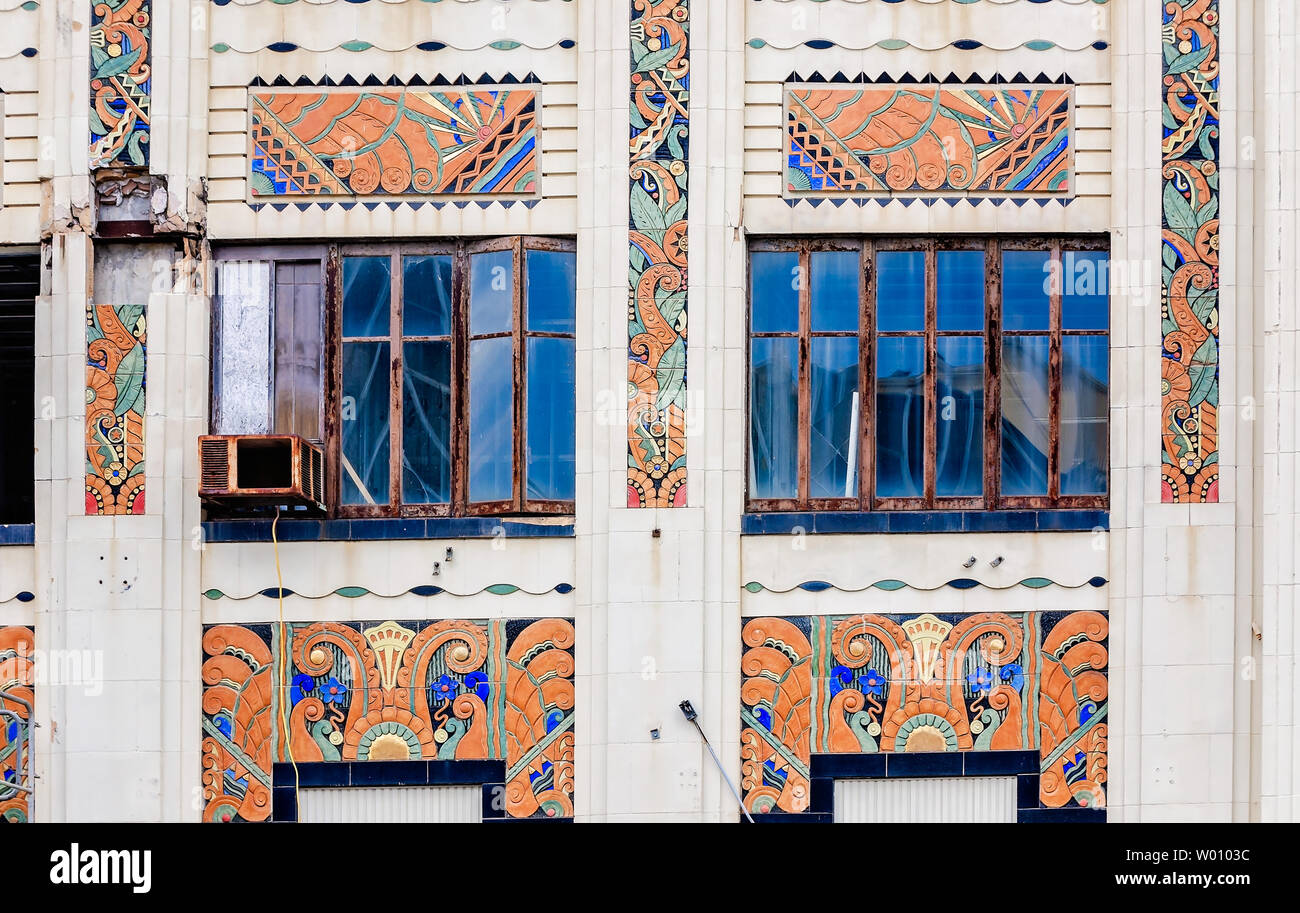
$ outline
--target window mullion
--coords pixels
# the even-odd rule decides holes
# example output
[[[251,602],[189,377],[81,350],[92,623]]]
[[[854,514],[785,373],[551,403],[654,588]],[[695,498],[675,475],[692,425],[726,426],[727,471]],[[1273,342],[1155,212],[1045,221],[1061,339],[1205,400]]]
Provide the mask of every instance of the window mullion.
[[[801,246],[799,263],[800,273],[799,311],[800,315],[799,348],[798,451],[797,461],[798,473],[797,495],[801,505],[806,506],[810,497],[811,374],[810,363],[811,333],[811,254],[807,244]]]
[[[874,323],[875,265],[874,244],[869,240],[863,241],[859,311],[859,392],[858,485],[859,509],[871,509],[873,500],[874,452],[874,434],[873,425],[874,413]]]
[[[400,512],[402,506],[401,489],[401,478],[403,461],[402,422],[403,393],[402,384],[403,369],[402,326],[402,260],[400,250],[394,250],[390,255],[390,372],[390,490],[389,499],[390,507]]]
[[[464,515],[467,511],[468,443],[467,431],[469,418],[468,387],[468,319],[467,315],[468,259],[463,244],[458,244],[453,254],[452,319],[451,323],[452,399],[451,464],[450,468],[451,490],[450,513],[454,516]]]
[[[993,509],[998,506],[1000,491],[1001,443],[1000,439],[1001,411],[1000,369],[1001,365],[1001,307],[1002,265],[1000,247],[996,240],[989,240],[986,246],[985,317],[986,322],[985,383],[985,416],[984,501],[985,509]]]
[[[341,472],[342,438],[341,418],[342,400],[342,306],[341,257],[338,245],[330,245],[325,254],[325,343],[324,359],[328,378],[325,409],[326,419],[324,430],[326,438],[326,487],[330,517],[337,516],[342,493]]]
[[[936,482],[937,422],[938,416],[936,398],[937,376],[937,245],[933,239],[925,244],[925,298],[924,411],[925,421],[923,437],[924,444],[923,483],[923,503],[926,508],[932,508],[935,502]]]
[[[526,376],[524,322],[523,324],[524,256],[523,242],[521,238],[514,241],[514,299],[513,418],[512,440],[513,444],[512,466],[513,476],[513,507],[516,512],[522,512],[526,498],[525,483],[526,465],[524,461],[526,425],[524,383]]]
[[[1049,388],[1049,442],[1048,461],[1049,499],[1053,505],[1060,497],[1059,458],[1061,409],[1060,404],[1060,394],[1062,363],[1062,297],[1064,278],[1062,270],[1060,242],[1054,241],[1051,246],[1051,269],[1057,280],[1051,284],[1050,299]]]

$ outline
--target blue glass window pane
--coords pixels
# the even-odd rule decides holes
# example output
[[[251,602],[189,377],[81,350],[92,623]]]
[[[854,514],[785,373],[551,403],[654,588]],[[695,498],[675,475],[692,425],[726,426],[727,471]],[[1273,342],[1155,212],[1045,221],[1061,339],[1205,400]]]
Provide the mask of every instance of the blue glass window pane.
[[[530,250],[526,252],[526,294],[525,299],[526,329],[538,332],[573,333],[575,328],[576,274],[575,254],[571,252]]]
[[[1044,496],[1048,494],[1048,462],[1050,415],[1049,392],[1049,339],[1045,336],[1004,337],[1001,384],[1002,408],[1002,494],[1006,496]]]
[[[402,319],[404,336],[434,336],[449,335],[451,326],[452,274],[452,256],[409,256],[403,258],[403,308]]]
[[[857,497],[857,467],[856,446],[859,378],[858,341],[856,337],[831,337],[811,339],[810,496],[816,498]],[[850,451],[854,457],[850,466]]]
[[[1060,419],[1060,489],[1062,495],[1102,495],[1107,491],[1108,434],[1108,338],[1099,336],[1065,336],[1062,341],[1062,369]]]
[[[512,251],[498,251],[471,255],[470,335],[479,335],[510,331],[513,327],[514,264]]]
[[[918,331],[925,329],[925,254],[921,251],[882,251],[877,254],[877,329],[882,332]]]
[[[346,337],[373,337],[390,335],[391,285],[391,265],[389,256],[375,257],[344,257],[342,266],[343,280],[342,335]]]
[[[792,252],[754,252],[751,256],[751,330],[756,333],[797,332],[799,328],[799,255]]]
[[[749,470],[750,496],[758,499],[791,498],[797,497],[798,442],[798,340],[794,338],[755,338],[751,342],[751,406]]]
[[[877,352],[876,491],[877,497],[921,497],[924,493],[924,339],[917,337],[879,338]]]
[[[937,341],[936,394],[937,423],[936,436],[936,497],[979,497],[983,492],[984,444],[984,340],[980,337],[939,337]]]
[[[851,251],[832,251],[811,253],[811,321],[813,332],[857,331],[859,323],[860,272],[860,253]]]
[[[1046,331],[1050,329],[1050,254],[1045,251],[1003,251],[1003,278],[1002,326],[1005,331]]]
[[[403,344],[403,435],[402,498],[405,503],[430,504],[450,501],[451,345],[449,341],[408,342]]]
[[[388,342],[343,343],[341,445],[343,468],[341,474],[343,503],[348,505],[389,504],[390,355]]]
[[[983,331],[985,323],[985,284],[984,253],[980,251],[938,251],[937,255],[937,325],[939,331]]]
[[[1062,298],[1062,327],[1067,330],[1104,330],[1109,328],[1109,284],[1110,280],[1108,254],[1104,252],[1090,252],[1067,251],[1062,254],[1063,293]]]
[[[470,341],[469,440],[469,500],[476,502],[506,500],[513,498],[513,341],[510,336]]]
[[[526,482],[528,499],[573,500],[575,495],[575,344],[572,339],[528,338],[527,343],[527,375]]]

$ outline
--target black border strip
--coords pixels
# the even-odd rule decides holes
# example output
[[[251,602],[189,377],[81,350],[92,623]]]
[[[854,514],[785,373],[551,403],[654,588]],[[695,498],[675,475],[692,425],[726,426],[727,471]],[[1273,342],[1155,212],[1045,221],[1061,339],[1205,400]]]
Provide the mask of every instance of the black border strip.
[[[1042,808],[1039,803],[1040,759],[1036,751],[970,751],[964,752],[900,753],[812,754],[810,768],[810,802],[808,811],[800,813],[771,813],[755,816],[755,823],[834,823],[834,784],[836,779],[861,779],[988,776],[1015,776],[1017,780],[1017,823],[1106,823],[1105,809],[1070,807],[1056,809]]]
[[[484,823],[542,821],[572,822],[572,818],[513,818],[506,815],[504,798],[506,766],[505,760],[432,760],[416,761],[307,762],[295,764],[280,762],[272,765],[272,822],[298,822],[297,787],[329,788],[479,785],[482,789],[482,819]]]

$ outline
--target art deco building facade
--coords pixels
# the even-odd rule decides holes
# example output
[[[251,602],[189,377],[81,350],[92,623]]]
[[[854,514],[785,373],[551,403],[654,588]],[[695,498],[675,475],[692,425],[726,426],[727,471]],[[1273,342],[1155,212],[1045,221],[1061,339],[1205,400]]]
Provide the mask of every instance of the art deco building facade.
[[[0,813],[12,820],[692,820],[1289,821],[1297,812],[1297,191],[1297,9],[1278,0],[0,0]]]

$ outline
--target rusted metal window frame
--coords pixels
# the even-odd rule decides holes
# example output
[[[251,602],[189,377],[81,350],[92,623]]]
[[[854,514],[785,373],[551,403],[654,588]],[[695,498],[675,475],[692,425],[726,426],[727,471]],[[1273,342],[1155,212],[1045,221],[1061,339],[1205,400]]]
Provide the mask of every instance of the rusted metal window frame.
[[[332,515],[340,518],[529,515],[573,515],[574,501],[529,500],[526,496],[525,462],[527,425],[526,402],[526,337],[532,335],[570,335],[524,333],[526,250],[577,250],[572,240],[529,237],[506,237],[426,243],[351,243],[331,245],[327,262],[327,433],[329,453],[327,482]],[[401,501],[402,431],[402,342],[410,337],[402,337],[402,275],[405,256],[451,255],[453,259],[451,341],[451,501],[441,504],[406,504]],[[341,505],[342,290],[341,271],[344,256],[391,256],[390,315],[390,433],[389,502],[381,505]],[[473,254],[510,249],[513,254],[513,295],[512,328],[509,334],[513,340],[513,393],[512,498],[499,501],[473,502],[468,499],[469,449],[469,360],[470,258]]]
[[[982,235],[759,239],[749,242],[746,267],[751,280],[746,292],[746,365],[752,357],[751,339],[766,337],[798,338],[798,497],[780,499],[760,499],[749,497],[752,393],[748,373],[746,380],[746,511],[900,511],[1038,509],[1106,509],[1109,503],[1110,475],[1108,459],[1105,466],[1106,491],[1103,495],[1060,496],[1061,339],[1066,336],[1110,336],[1107,330],[1063,330],[1061,317],[1062,289],[1055,284],[1051,293],[1049,386],[1050,412],[1048,469],[1049,493],[1045,496],[1005,497],[1000,494],[1001,472],[1002,251],[1013,250],[1046,250],[1059,265],[1065,252],[1109,252],[1109,238],[1093,235],[1063,235],[1046,238]],[[859,329],[859,384],[858,497],[848,498],[809,498],[811,422],[811,338],[846,334],[811,333],[811,253],[828,250],[861,250]],[[924,336],[924,494],[918,498],[880,498],[875,495],[876,346],[879,336]],[[984,337],[984,458],[983,491],[980,497],[937,497],[935,493],[937,470],[937,341],[939,336]],[[878,251],[923,251],[925,258],[925,332],[876,332]],[[983,331],[937,331],[937,253],[951,250],[981,250],[985,258],[985,318]],[[796,253],[800,259],[799,332],[752,333],[752,254],[758,252]],[[1044,335],[1040,330],[1007,335]],[[1109,451],[1109,415],[1106,430]]]

